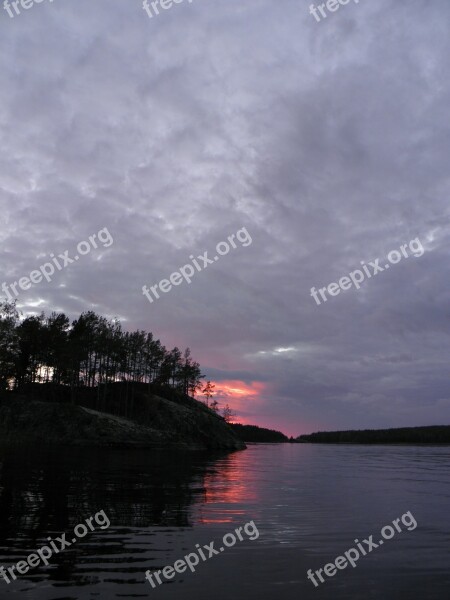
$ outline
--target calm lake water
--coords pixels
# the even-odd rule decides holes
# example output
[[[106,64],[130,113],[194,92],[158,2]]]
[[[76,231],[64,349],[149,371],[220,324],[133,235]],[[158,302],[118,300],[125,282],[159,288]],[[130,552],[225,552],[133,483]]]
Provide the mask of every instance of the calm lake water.
[[[0,579],[0,598],[42,600],[150,598],[171,599],[302,599],[409,600],[446,599],[450,597],[450,492],[449,447],[283,445],[251,445],[246,451],[217,456],[142,450],[64,450],[59,452],[11,451],[0,453],[0,565],[10,566],[66,531],[70,540],[75,526],[103,509],[112,523],[107,530],[98,528],[52,559],[49,567],[37,567],[9,586]],[[146,569],[162,569],[196,550],[195,545],[213,542],[220,547],[223,536],[253,519],[261,535],[255,540],[245,539],[198,566],[195,574],[189,571],[153,589],[145,579]],[[371,534],[379,541],[381,528],[410,510],[419,524],[415,530],[402,532],[358,561],[356,568],[347,567],[316,588],[306,577],[307,569],[319,569]]]

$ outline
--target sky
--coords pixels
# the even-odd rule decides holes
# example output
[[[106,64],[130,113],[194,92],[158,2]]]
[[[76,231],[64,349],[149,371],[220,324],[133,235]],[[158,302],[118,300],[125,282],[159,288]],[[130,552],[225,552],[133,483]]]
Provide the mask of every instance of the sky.
[[[100,245],[26,290],[19,290],[18,305],[24,314],[63,311],[73,319],[86,310],[121,319],[125,329],[150,329],[168,348],[189,346],[207,378],[215,382],[218,401],[230,404],[240,422],[275,428],[293,436],[319,430],[446,424],[450,422],[449,356],[450,244],[449,176],[450,82],[448,75],[450,5],[447,0],[388,0],[351,2],[317,21],[309,11],[310,0],[186,0],[149,18],[140,0],[45,0],[11,18],[0,4],[0,283],[13,283],[66,251],[74,258],[78,244],[96,233],[114,242]],[[195,273],[189,284],[184,280],[151,301],[142,293],[204,254],[214,259],[217,245],[233,234],[236,247]],[[359,285],[314,299],[310,289],[322,289],[376,260],[384,267],[388,253],[404,248],[403,256]],[[408,245],[412,239],[424,250],[413,255]]]

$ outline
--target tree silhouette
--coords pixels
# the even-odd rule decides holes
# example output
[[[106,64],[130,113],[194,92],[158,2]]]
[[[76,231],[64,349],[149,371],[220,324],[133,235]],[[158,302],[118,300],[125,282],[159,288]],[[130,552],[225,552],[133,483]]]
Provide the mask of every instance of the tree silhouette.
[[[202,392],[205,395],[206,399],[206,405],[209,406],[209,401],[213,396],[214,392],[215,384],[212,384],[210,380],[208,380]]]
[[[227,403],[222,412],[222,415],[224,419],[227,423],[229,423],[237,416],[235,412],[230,408],[228,404]]]
[[[97,405],[105,407],[108,388],[114,383],[123,382],[125,393],[125,414],[133,402],[134,384],[148,384],[150,392],[153,385],[170,387],[185,395],[192,394],[201,386],[202,376],[199,363],[193,360],[189,347],[183,352],[176,347],[169,351],[149,332],[142,331],[124,332],[118,319],[109,320],[91,311],[84,312],[72,324],[64,314],[54,312],[47,318],[44,313],[38,316],[31,316],[21,319],[14,303],[0,302],[0,391],[6,391],[10,386],[19,391],[31,384],[42,383],[70,388],[73,403],[78,390],[85,388],[97,388]]]
[[[211,403],[209,408],[217,414],[219,413],[219,403],[215,400],[214,399]]]
[[[8,389],[10,380],[16,375],[18,362],[20,357],[19,339],[17,331],[17,326],[19,318],[19,314],[16,308],[16,302],[10,303],[5,301],[0,303],[0,392]]]

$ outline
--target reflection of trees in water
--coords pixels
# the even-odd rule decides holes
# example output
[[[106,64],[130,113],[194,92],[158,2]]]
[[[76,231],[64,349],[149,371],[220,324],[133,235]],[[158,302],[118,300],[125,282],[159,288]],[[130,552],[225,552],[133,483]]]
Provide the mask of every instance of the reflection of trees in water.
[[[17,533],[29,537],[50,531],[62,532],[73,527],[100,510],[105,510],[114,526],[135,527],[145,527],[159,525],[190,526],[189,508],[192,503],[202,499],[197,496],[205,490],[198,485],[203,479],[210,458],[195,454],[164,450],[67,450],[27,451],[23,450],[8,451],[1,459],[0,484],[0,536],[4,538]]]
[[[192,525],[192,505],[205,502],[208,495],[205,485],[210,473],[215,472],[216,459],[210,456],[170,450],[66,449],[30,450],[16,449],[0,454],[0,548],[0,564],[7,566],[25,557],[31,552],[47,543],[48,535],[54,539],[65,532],[70,542],[74,527],[103,509],[111,522],[111,529],[103,531],[97,525],[95,531],[87,534],[84,545],[81,540],[60,554],[52,556],[51,579],[59,581],[87,582],[95,580],[95,565],[98,561],[116,563],[118,552],[136,556],[148,550],[136,543],[136,529],[158,526],[187,527]],[[82,562],[87,567],[91,566],[91,573],[75,572],[77,564]],[[36,576],[44,576],[45,569],[30,570]],[[226,467],[223,463],[219,470],[225,471]]]
[[[204,484],[216,470],[216,464],[220,464],[219,471],[227,470],[222,457],[169,450],[71,449],[16,449],[0,454],[0,564],[10,566],[47,543],[48,535],[54,539],[66,532],[68,542],[73,538],[73,528],[103,509],[111,522],[111,528],[102,531],[97,524],[95,531],[87,534],[85,544],[80,540],[62,553],[53,555],[51,562],[51,580],[73,585],[95,583],[102,569],[108,564],[115,570],[118,557],[133,556],[135,560],[149,551],[148,538],[158,532],[145,530],[153,526],[187,527],[192,526],[192,505],[207,502],[208,492]],[[40,567],[29,571],[34,578],[45,578],[49,573],[48,568]],[[136,576],[141,576],[142,568],[136,564]],[[138,542],[142,533],[147,543]],[[128,567],[128,572],[134,575],[134,567]]]

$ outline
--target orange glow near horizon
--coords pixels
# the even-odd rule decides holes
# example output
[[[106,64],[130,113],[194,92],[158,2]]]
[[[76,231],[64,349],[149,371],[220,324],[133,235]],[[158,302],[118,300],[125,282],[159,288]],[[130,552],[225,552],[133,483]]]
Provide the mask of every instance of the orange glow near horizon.
[[[244,506],[249,503],[254,504],[258,503],[257,487],[244,470],[244,463],[238,453],[233,453],[216,463],[216,470],[205,475],[203,480],[204,494],[203,503],[199,505],[197,517],[198,521],[204,524],[235,523],[240,523],[245,514]]]
[[[251,419],[249,420],[241,413],[253,412],[262,402],[262,396],[266,390],[266,384],[256,381],[249,384],[239,380],[226,380],[224,381],[215,381],[214,399],[218,401],[221,408],[228,404],[233,411],[238,414],[231,422],[239,422],[245,424],[251,424]]]
[[[226,380],[218,381],[210,380],[215,386],[212,400],[216,400],[219,404],[220,413],[227,404],[237,416],[231,419],[231,423],[240,423],[244,425],[254,425],[264,428],[280,431],[288,436],[296,437],[303,432],[319,430],[321,426],[316,423],[310,423],[303,420],[297,422],[274,412],[272,399],[275,395],[269,383],[258,381],[245,382],[240,380]]]

